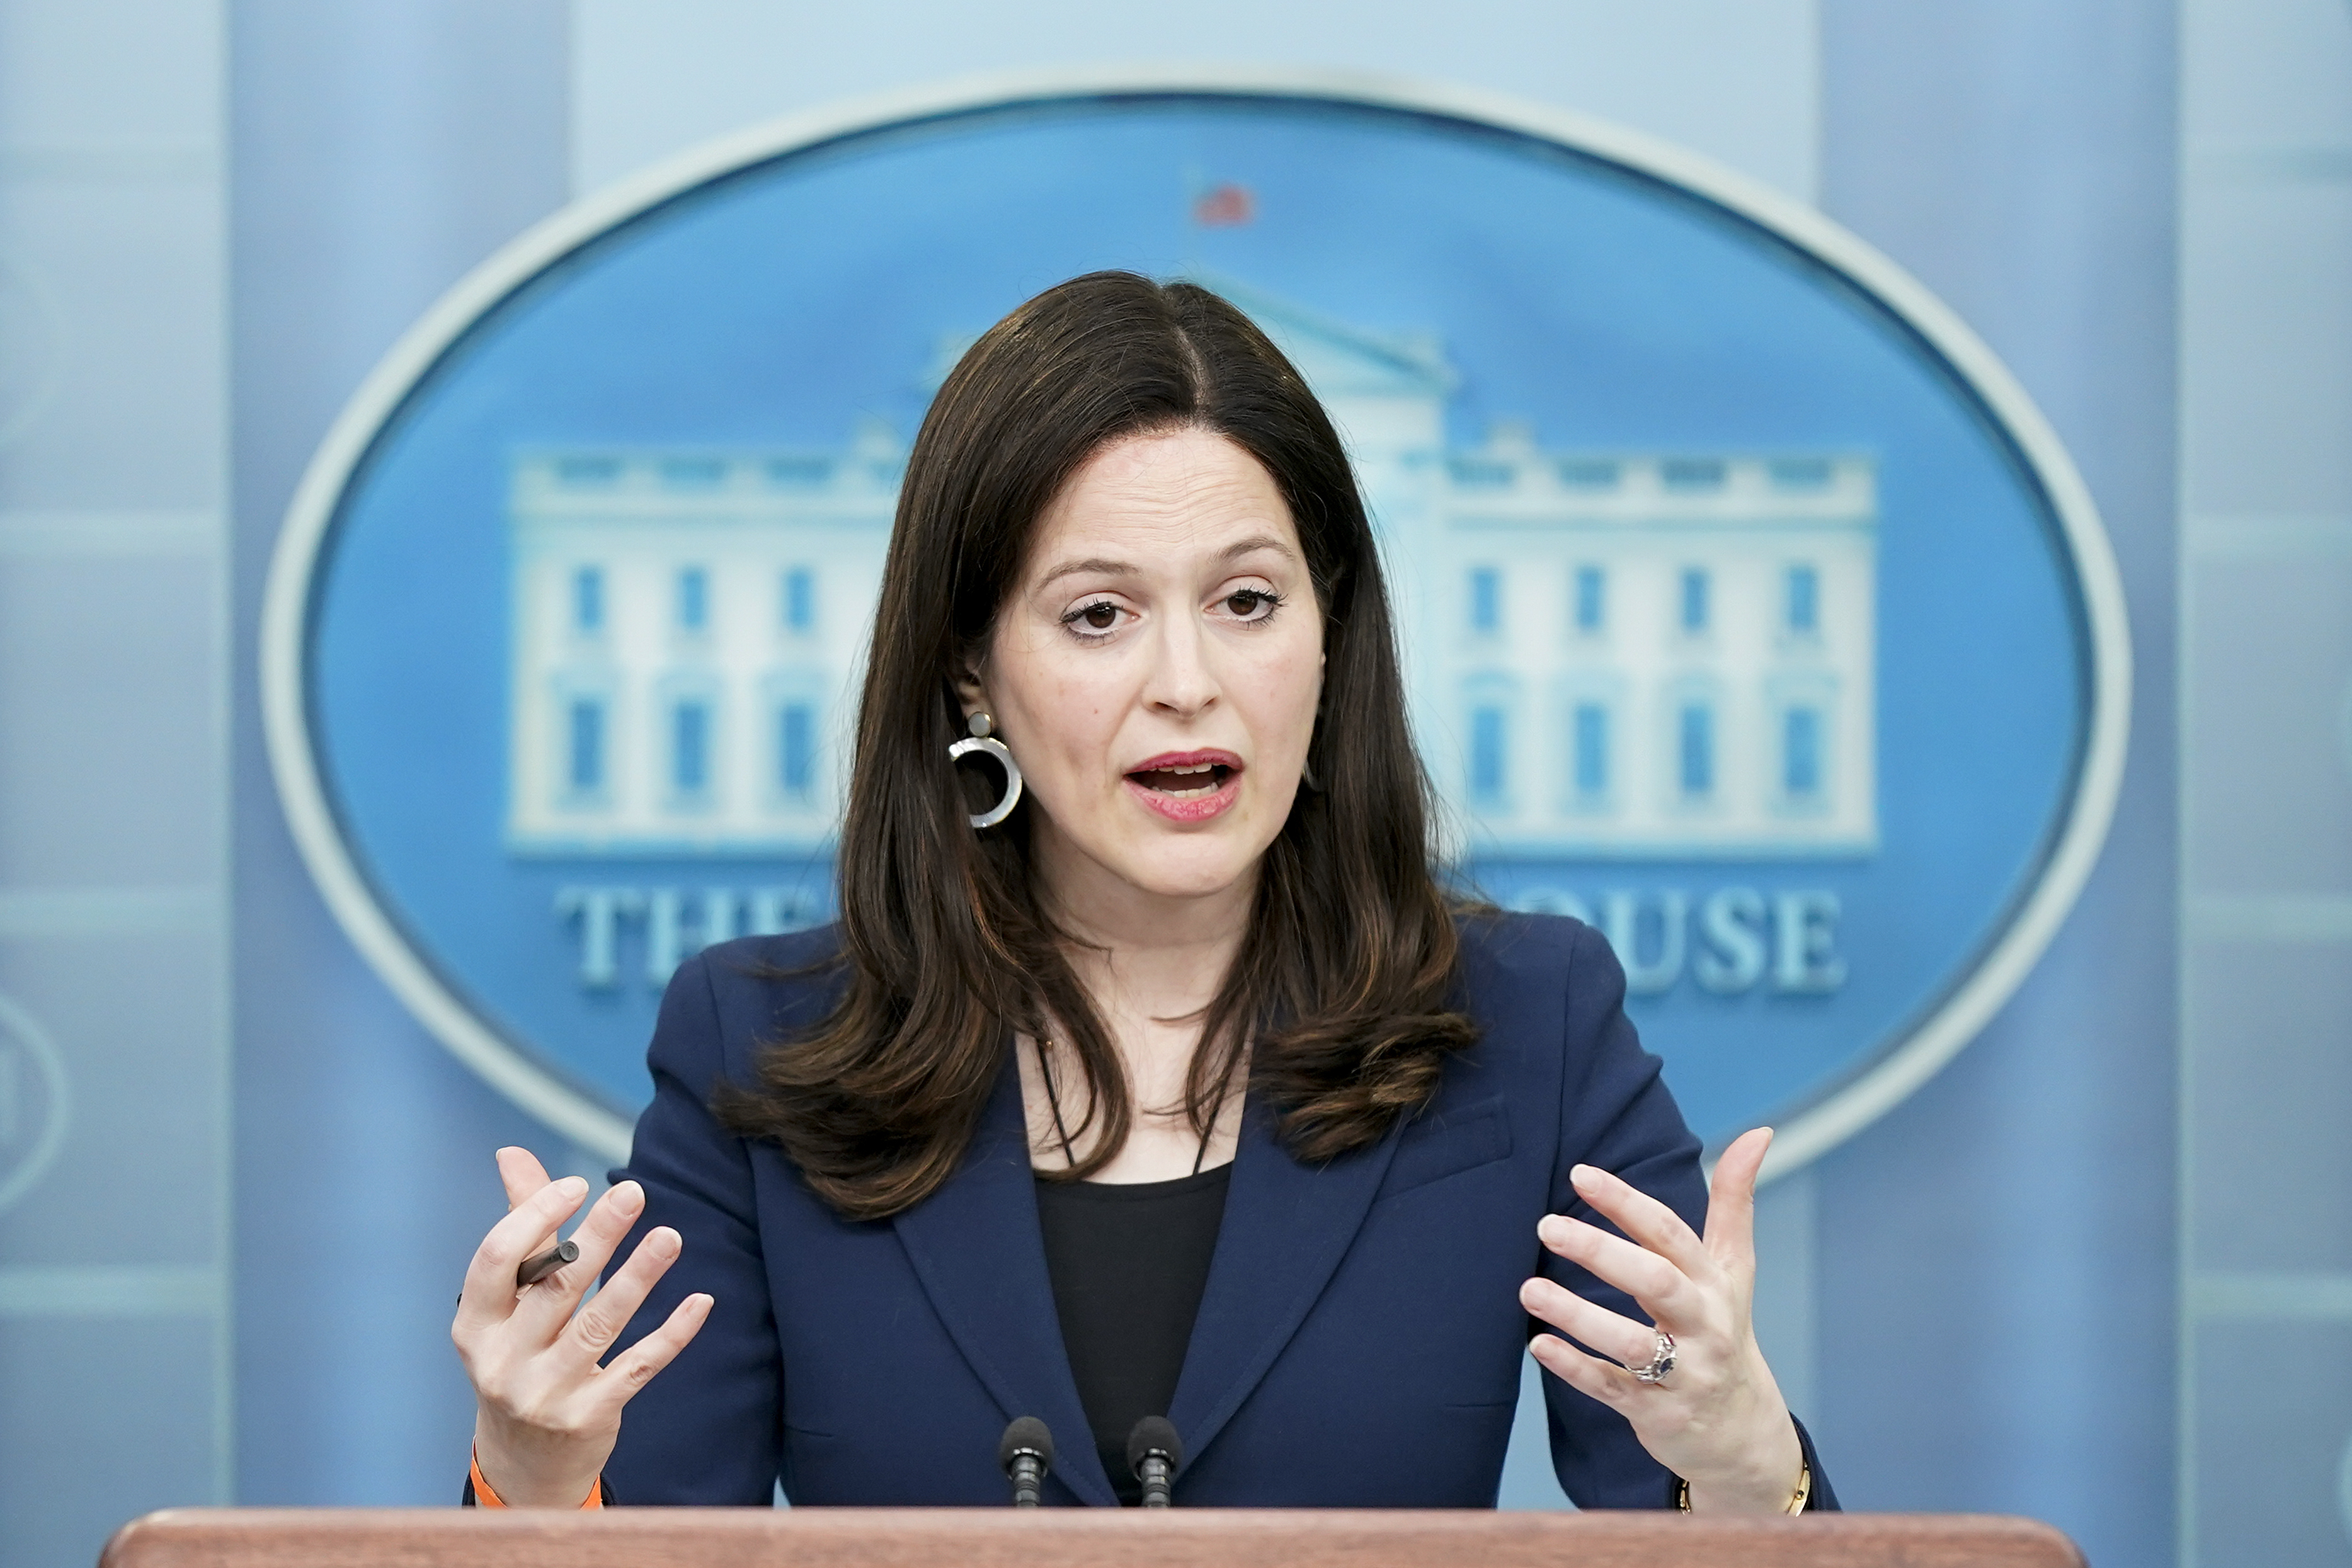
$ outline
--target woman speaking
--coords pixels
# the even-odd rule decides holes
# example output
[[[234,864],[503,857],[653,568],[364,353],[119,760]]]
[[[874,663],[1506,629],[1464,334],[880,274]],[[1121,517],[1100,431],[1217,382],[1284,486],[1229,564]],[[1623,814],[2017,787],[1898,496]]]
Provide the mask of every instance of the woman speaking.
[[[1201,287],[1102,272],[1040,294],[982,337],[939,391],[910,455],[876,616],[838,855],[839,925],[712,946],[680,967],[663,1002],[630,1166],[576,1228],[577,1260],[526,1286],[517,1277],[587,1196],[517,1148],[499,1156],[511,1207],[472,1259],[452,1333],[479,1397],[471,1495],[485,1505],[768,1503],[1001,1504],[1000,1434],[1034,1416],[1058,1440],[1045,1500],[1108,1505],[1139,1493],[1129,1440],[1149,1416],[1180,1505],[1492,1506],[1533,1320],[1557,1474],[1578,1505],[1774,1513],[1835,1505],[1750,1332],[1752,1187],[1769,1133],[1733,1143],[1705,1189],[1697,1145],[1622,1011],[1623,976],[1602,938],[1571,919],[1506,915],[1450,898],[1433,869],[1430,792],[1412,742],[1378,549],[1339,437],[1297,371],[1245,316]]]

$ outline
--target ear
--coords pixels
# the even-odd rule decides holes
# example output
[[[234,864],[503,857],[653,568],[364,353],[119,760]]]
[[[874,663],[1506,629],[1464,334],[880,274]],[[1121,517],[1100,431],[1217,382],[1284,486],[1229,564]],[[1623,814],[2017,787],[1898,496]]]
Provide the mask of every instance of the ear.
[[[984,672],[978,661],[969,661],[963,664],[954,683],[958,699],[966,718],[978,712],[988,712],[994,716],[995,710],[987,693]]]

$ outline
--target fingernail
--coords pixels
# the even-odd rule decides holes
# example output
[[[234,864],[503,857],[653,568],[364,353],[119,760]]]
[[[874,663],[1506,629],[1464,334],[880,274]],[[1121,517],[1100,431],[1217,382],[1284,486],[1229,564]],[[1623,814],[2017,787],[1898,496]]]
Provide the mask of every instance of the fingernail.
[[[624,1210],[634,1211],[643,1207],[644,1194],[642,1187],[633,1181],[626,1181],[611,1189],[616,1207]]]
[[[567,1176],[560,1179],[554,1184],[562,1195],[567,1198],[585,1197],[589,1185],[585,1178],[575,1176]]]
[[[1571,1168],[1570,1175],[1571,1183],[1579,1191],[1589,1191],[1600,1184],[1601,1174],[1598,1169],[1588,1165],[1579,1164]]]
[[[1539,1219],[1538,1228],[1539,1239],[1547,1242],[1562,1242],[1569,1234],[1568,1226],[1560,1217],[1554,1215],[1548,1215]]]

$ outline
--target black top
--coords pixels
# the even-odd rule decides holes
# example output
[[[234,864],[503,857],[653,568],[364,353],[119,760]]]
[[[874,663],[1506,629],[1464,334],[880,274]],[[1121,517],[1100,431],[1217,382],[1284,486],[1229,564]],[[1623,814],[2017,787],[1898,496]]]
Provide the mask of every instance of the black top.
[[[1068,1360],[1102,1464],[1123,1504],[1135,1506],[1141,1490],[1126,1460],[1126,1440],[1138,1419],[1167,1414],[1182,1366],[1223,1214],[1231,1164],[1185,1177],[1154,1183],[1116,1184],[1036,1179],[1034,1184],[1048,1272]]]

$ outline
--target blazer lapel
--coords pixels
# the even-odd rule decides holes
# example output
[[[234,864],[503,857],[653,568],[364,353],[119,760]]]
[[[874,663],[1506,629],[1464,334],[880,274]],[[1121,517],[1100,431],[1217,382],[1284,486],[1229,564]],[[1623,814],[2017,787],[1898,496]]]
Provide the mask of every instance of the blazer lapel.
[[[894,1226],[924,1291],[961,1352],[1009,1418],[1032,1415],[1045,1421],[1056,1438],[1055,1474],[1084,1502],[1114,1507],[1118,1500],[1101,1465],[1063,1344],[1037,1216],[1017,1071],[1009,1056],[963,1164],[945,1185],[919,1205],[895,1217]]]
[[[1318,1167],[1302,1165],[1278,1144],[1273,1114],[1253,1103],[1245,1116],[1217,1245],[1170,1415],[1191,1456],[1205,1448],[1266,1374],[1322,1292],[1351,1245],[1394,1155],[1402,1122],[1375,1145]]]

